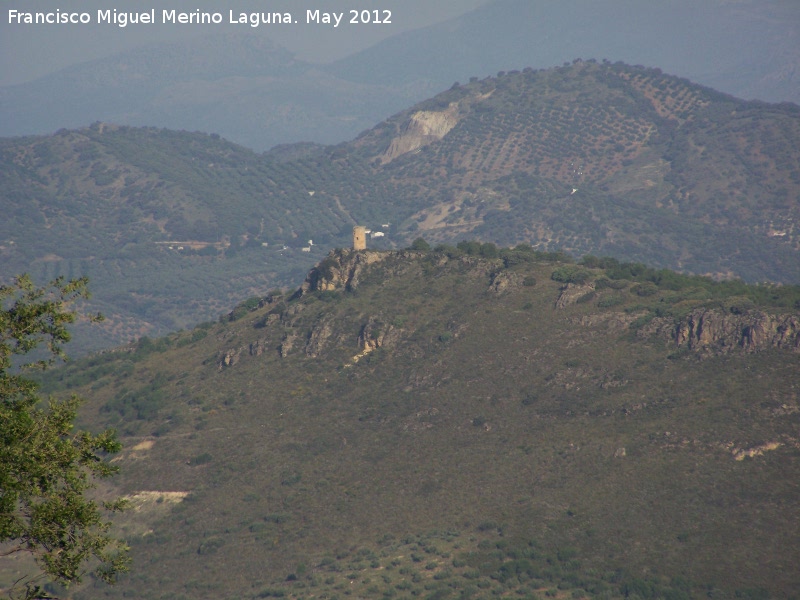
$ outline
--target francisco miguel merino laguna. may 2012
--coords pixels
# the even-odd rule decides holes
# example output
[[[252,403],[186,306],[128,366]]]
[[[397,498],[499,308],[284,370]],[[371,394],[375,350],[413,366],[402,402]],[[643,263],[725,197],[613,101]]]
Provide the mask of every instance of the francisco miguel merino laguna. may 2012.
[[[94,20],[90,12],[69,12],[58,9],[50,12],[27,12],[14,9],[8,9],[8,24],[27,25],[90,24],[112,24],[122,28],[132,25],[149,24],[195,24],[199,25],[244,24],[254,27],[277,24],[294,24],[298,22],[290,12],[255,12],[251,13],[228,11],[228,21],[224,20],[223,14],[219,12],[203,12],[198,9],[191,12],[180,12],[174,9],[164,9],[160,11],[160,22],[156,9],[139,12],[127,12],[114,9],[98,9]],[[384,25],[392,23],[392,15],[390,10],[349,10],[350,19],[345,21],[345,12],[326,12],[318,10],[306,10],[305,23],[338,26],[343,22],[351,24],[367,24]]]

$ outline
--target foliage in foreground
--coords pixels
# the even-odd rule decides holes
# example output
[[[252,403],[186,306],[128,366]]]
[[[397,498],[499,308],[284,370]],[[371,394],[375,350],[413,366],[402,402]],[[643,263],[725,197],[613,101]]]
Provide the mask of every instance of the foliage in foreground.
[[[123,509],[123,501],[97,502],[88,495],[94,479],[111,477],[118,469],[104,461],[104,455],[117,452],[122,448],[111,429],[97,435],[75,430],[73,425],[81,399],[74,395],[67,400],[51,401],[48,410],[38,408],[37,384],[20,374],[25,367],[45,368],[57,357],[63,357],[62,344],[70,340],[66,326],[74,322],[75,314],[68,305],[88,295],[86,279],[53,281],[48,288],[36,288],[27,276],[22,276],[12,285],[0,287],[0,545],[0,557],[21,553],[33,555],[40,570],[38,574],[23,574],[9,592],[12,597],[37,598],[47,596],[41,585],[43,579],[67,585],[80,582],[89,563],[98,563],[93,575],[104,581],[113,582],[117,574],[126,570],[126,546],[108,535],[110,524],[104,520],[103,512]],[[52,356],[15,368],[13,357],[31,354],[43,342]]]

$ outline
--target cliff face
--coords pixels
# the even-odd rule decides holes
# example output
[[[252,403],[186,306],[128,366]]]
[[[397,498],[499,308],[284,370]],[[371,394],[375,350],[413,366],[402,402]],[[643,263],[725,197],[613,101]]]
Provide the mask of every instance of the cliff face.
[[[376,263],[390,261],[398,261],[398,268],[402,270],[403,261],[419,257],[421,253],[410,251],[357,251],[349,249],[337,249],[330,252],[326,258],[310,270],[304,282],[295,294],[295,297],[300,297],[307,293],[317,291],[337,291],[342,290],[349,291],[357,288],[366,268]]]
[[[775,315],[756,310],[747,311],[739,314],[727,312],[717,309],[696,309],[677,323],[659,319],[654,320],[643,332],[656,333],[666,337],[677,346],[696,352],[715,354],[726,354],[736,350],[754,352],[771,348],[787,349],[796,352],[800,352],[800,318],[796,315]]]
[[[755,352],[775,347],[800,353],[800,315],[772,314],[757,310],[732,312],[717,308],[697,308],[677,322],[671,318],[656,318],[639,330],[640,336],[658,335],[677,347],[704,354],[726,354],[734,351]],[[310,271],[295,297],[316,291],[348,291],[357,288],[367,268],[375,263],[392,263],[388,275],[399,275],[409,265],[409,259],[418,258],[421,253],[410,251],[356,251],[348,249],[338,249],[332,251],[325,259]],[[568,284],[561,289],[555,305],[558,310],[590,298],[595,292],[593,284],[580,285]],[[489,290],[499,294],[520,288],[519,274],[501,271],[493,276]]]
[[[383,260],[389,255],[384,252],[358,251],[346,249],[332,250],[324,260],[310,270],[305,280],[294,296],[299,297],[309,292],[318,291],[352,290],[358,286],[360,277],[367,266]]]
[[[558,298],[555,303],[556,308],[561,309],[593,297],[595,290],[595,283],[581,284],[568,283],[562,288]]]
[[[412,115],[404,127],[400,135],[393,139],[389,147],[380,159],[383,164],[391,162],[394,158],[413,151],[443,138],[458,122],[458,103],[452,103],[445,111],[418,111]]]

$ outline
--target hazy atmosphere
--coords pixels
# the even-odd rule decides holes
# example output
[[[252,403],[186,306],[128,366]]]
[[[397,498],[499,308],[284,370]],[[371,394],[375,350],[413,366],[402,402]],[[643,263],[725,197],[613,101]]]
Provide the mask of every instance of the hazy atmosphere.
[[[339,0],[211,1],[3,0],[0,17],[0,597],[12,600],[306,600],[483,600],[800,600],[800,1],[794,0]]]
[[[0,69],[0,86],[24,82],[76,63],[109,56],[122,51],[149,44],[223,32],[238,32],[250,26],[229,25],[229,13],[276,12],[292,11],[298,15],[298,26],[265,26],[257,33],[287,48],[303,60],[325,63],[365,48],[389,36],[456,17],[490,0],[387,0],[383,2],[368,1],[359,5],[359,9],[387,9],[392,11],[392,24],[357,28],[344,21],[339,28],[309,26],[305,21],[305,11],[309,9],[330,12],[345,12],[355,7],[353,3],[340,0],[321,0],[305,3],[294,0],[279,0],[266,3],[253,0],[210,0],[162,2],[83,0],[48,1],[34,0],[26,2],[4,2],[3,10],[15,8],[26,11],[44,12],[58,9],[62,12],[89,12],[94,16],[98,10],[141,11],[173,9],[186,12],[218,12],[224,16],[222,25],[166,24],[158,23],[121,28],[113,24],[97,24],[74,26],[10,26],[6,13],[0,24],[0,49],[3,59]]]
[[[346,141],[399,110],[442,91],[453,84],[525,67],[549,68],[577,58],[617,61],[659,69],[744,99],[800,102],[800,4],[787,0],[693,1],[683,0],[649,3],[627,0],[563,0],[430,1],[390,1],[354,11],[345,2],[322,2],[317,5],[283,1],[264,7],[255,2],[160,5],[131,2],[106,6],[102,2],[28,3],[25,10],[47,11],[87,23],[29,24],[11,3],[0,25],[0,49],[4,58],[0,75],[0,135],[41,134],[101,121],[140,126],[155,126],[211,132],[260,151],[289,142],[336,143]],[[204,17],[218,24],[197,24]]]

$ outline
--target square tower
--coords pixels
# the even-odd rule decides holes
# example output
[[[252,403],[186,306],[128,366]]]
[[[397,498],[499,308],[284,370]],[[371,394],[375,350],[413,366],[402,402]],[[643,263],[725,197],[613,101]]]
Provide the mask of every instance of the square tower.
[[[366,227],[362,226],[355,226],[353,229],[353,250],[366,250]]]

